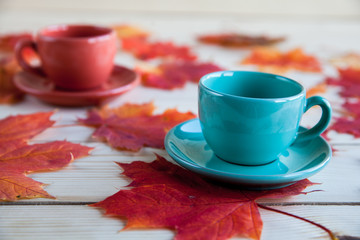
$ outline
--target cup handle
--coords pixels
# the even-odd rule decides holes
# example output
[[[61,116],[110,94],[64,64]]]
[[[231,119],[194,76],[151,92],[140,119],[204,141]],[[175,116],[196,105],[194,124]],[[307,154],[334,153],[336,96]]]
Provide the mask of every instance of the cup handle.
[[[306,141],[318,136],[326,129],[330,122],[332,112],[330,104],[326,99],[319,96],[314,96],[307,99],[306,100],[306,106],[304,112],[305,112],[315,105],[319,105],[320,106],[322,110],[322,114],[320,119],[316,125],[310,129],[303,132],[299,132],[296,138],[296,143]]]
[[[28,72],[38,75],[43,76],[45,75],[41,67],[34,67],[29,64],[23,57],[23,52],[24,48],[28,48],[27,47],[32,49],[37,53],[38,53],[37,49],[37,45],[34,41],[27,39],[23,39],[18,42],[15,47],[15,55],[18,62],[22,69]]]

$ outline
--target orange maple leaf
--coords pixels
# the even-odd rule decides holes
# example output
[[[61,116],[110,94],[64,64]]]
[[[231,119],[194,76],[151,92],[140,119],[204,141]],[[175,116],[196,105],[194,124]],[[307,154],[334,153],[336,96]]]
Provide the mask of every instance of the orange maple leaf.
[[[164,113],[155,115],[152,113],[155,109],[153,103],[137,104],[129,104],[129,103],[114,109],[112,109],[105,107],[88,111],[88,115],[86,119],[79,119],[79,122],[89,126],[95,127],[96,129],[92,136],[96,139],[108,142],[112,147],[124,150],[137,151],[144,146],[159,148],[164,148],[164,139],[167,132],[169,130],[174,126],[184,121],[195,118],[195,114],[189,112],[185,113],[181,113],[174,109],[167,109]]]
[[[301,48],[297,48],[286,52],[282,52],[277,49],[268,47],[259,47],[253,49],[249,56],[248,56],[240,63],[244,64],[257,65],[260,69],[264,70],[278,73],[287,71],[292,69],[301,71],[316,72],[321,72],[321,65],[319,61],[316,57],[309,55],[305,54]]]
[[[24,115],[10,116],[4,119],[0,120],[0,145],[6,144],[6,142],[15,141],[21,141],[25,142],[48,128],[52,126],[55,122],[49,119],[54,112],[42,112],[38,113]]]
[[[14,57],[12,56],[8,56],[8,57],[1,59],[0,60],[0,103],[14,103],[18,102],[23,99],[24,94],[19,90],[16,87],[13,82],[13,76],[18,72],[21,70]]]
[[[283,37],[279,37],[275,38],[259,35],[261,36],[255,36],[243,34],[235,33],[223,33],[219,34],[210,34],[202,35],[198,37],[198,41],[202,42],[203,43],[217,45],[224,47],[244,47],[261,46],[272,45],[283,41],[286,39]]]
[[[358,53],[351,52],[340,56],[339,56],[330,60],[333,65],[338,68],[345,68],[360,69],[360,54]]]
[[[4,119],[0,120],[0,201],[10,201],[29,198],[55,198],[42,189],[43,184],[27,177],[26,174],[34,172],[55,170],[64,167],[76,158],[86,156],[92,148],[64,141],[58,141],[40,144],[27,145],[28,140],[54,124],[54,122],[49,119],[52,113],[47,113],[38,113],[26,115],[11,116]]]
[[[135,38],[147,38],[150,34],[149,32],[139,27],[132,25],[124,24],[120,24],[118,25],[113,25],[112,27],[117,35],[117,37],[120,39],[137,37]]]
[[[32,39],[32,35],[28,33],[15,33],[13,34],[0,35],[0,103],[14,103],[18,102],[23,99],[24,94],[19,90],[15,86],[12,80],[14,75],[21,70],[15,58],[15,47],[18,42],[23,39]],[[32,49],[25,48],[23,52],[24,58],[28,61],[34,60],[37,56]]]
[[[314,86],[308,90],[306,92],[306,97],[308,98],[312,96],[319,95],[317,94],[325,93],[327,89],[327,84],[323,82],[320,83]]]

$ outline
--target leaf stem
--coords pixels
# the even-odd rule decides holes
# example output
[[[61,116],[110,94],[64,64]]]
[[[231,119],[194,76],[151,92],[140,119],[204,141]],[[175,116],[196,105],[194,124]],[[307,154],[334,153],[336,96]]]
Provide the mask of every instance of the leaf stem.
[[[296,218],[309,223],[318,227],[327,232],[331,240],[338,240],[338,239],[333,233],[333,232],[324,226],[315,222],[304,218],[293,214],[289,213],[276,209],[270,207],[257,203],[257,206],[260,208],[275,212],[279,213]]]

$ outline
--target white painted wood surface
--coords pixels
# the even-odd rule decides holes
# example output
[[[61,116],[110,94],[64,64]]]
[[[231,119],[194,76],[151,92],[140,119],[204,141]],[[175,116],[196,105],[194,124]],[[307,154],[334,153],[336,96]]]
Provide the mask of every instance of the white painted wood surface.
[[[98,0],[80,0],[76,1],[66,0],[61,1],[53,0],[34,0],[30,1],[24,0],[1,0],[0,7],[10,11],[14,9],[36,9],[47,10],[52,9],[69,11],[70,10],[81,11],[85,10],[96,11],[115,11],[130,12],[183,13],[203,13],[215,15],[219,13],[224,14],[268,15],[269,16],[279,15],[295,17],[293,16],[334,17],[359,17],[360,11],[360,3],[356,0],[334,0],[330,1],[324,0],[316,0],[318,1],[306,0],[299,1],[291,0],[274,0],[270,1],[262,0],[225,0],[221,1],[213,0],[198,0],[194,1],[188,0],[179,1],[173,0],[154,0],[150,1],[142,0],[134,0],[130,1],[122,0],[102,0],[100,4]]]
[[[118,232],[126,222],[119,219],[103,217],[99,210],[86,206],[86,203],[99,201],[123,188],[129,181],[120,174],[121,170],[114,162],[130,162],[135,160],[150,161],[154,159],[154,151],[170,159],[164,150],[146,148],[137,153],[121,152],[112,149],[105,144],[96,142],[91,139],[92,128],[76,126],[63,126],[74,123],[78,117],[85,117],[87,108],[64,108],[51,106],[43,103],[31,96],[27,96],[25,101],[16,105],[0,105],[0,118],[12,115],[57,110],[53,118],[59,127],[50,128],[33,139],[32,143],[66,139],[73,142],[95,147],[91,156],[76,160],[71,165],[59,171],[33,174],[29,176],[48,185],[45,190],[58,198],[55,200],[39,199],[0,204],[0,239],[10,240],[20,239],[171,239],[174,235],[170,230],[137,230]],[[214,61],[227,69],[255,69],[237,64],[249,52],[245,50],[226,50],[211,46],[200,45],[195,38],[198,34],[225,31],[234,31],[258,34],[270,34],[274,36],[286,36],[288,41],[278,46],[284,50],[302,46],[307,52],[319,56],[325,67],[325,74],[334,76],[335,72],[328,61],[331,57],[350,51],[360,52],[360,20],[347,18],[325,19],[318,21],[301,17],[291,18],[282,16],[270,18],[259,15],[240,15],[219,13],[215,16],[207,14],[187,14],[183,12],[171,13],[164,11],[160,13],[137,11],[105,11],[104,7],[99,11],[77,8],[72,9],[40,8],[16,5],[20,2],[15,0],[13,5],[3,0],[0,4],[0,33],[6,33],[27,30],[34,32],[44,26],[59,23],[90,23],[108,25],[125,23],[136,24],[152,32],[154,39],[171,41],[192,46],[203,61]],[[321,183],[308,189],[322,191],[280,200],[261,200],[263,204],[278,205],[277,208],[308,218],[326,226],[340,235],[360,236],[360,140],[344,134],[331,133],[331,143],[337,151],[328,166],[309,180]],[[182,111],[189,111],[197,112],[197,85],[189,83],[182,89],[168,91],[139,87],[111,102],[110,106],[118,106],[126,102],[139,103],[153,101],[157,107],[157,113],[175,107]],[[264,225],[262,239],[327,239],[327,235],[322,231],[304,222],[261,209]],[[301,82],[308,88],[321,81],[323,76],[319,74],[290,72],[286,75]],[[136,63],[132,57],[124,53],[119,53],[115,62],[133,68]],[[315,122],[319,114],[316,109],[305,115],[303,126],[309,126]],[[340,108],[341,99],[332,91],[324,95],[330,100],[335,110]]]
[[[119,231],[124,227],[125,222],[116,218],[105,217],[97,209],[86,206],[58,205],[41,205],[37,206],[0,206],[1,215],[0,222],[0,229],[1,239],[44,240],[52,239],[56,240],[71,239],[99,239],[103,240],[118,239],[132,239],[141,240],[145,239],[168,240],[173,238],[174,234],[172,231],[165,229],[148,229]],[[331,228],[336,234],[358,236],[359,230],[358,216],[360,215],[360,207],[356,206],[288,206],[274,207],[277,209],[301,216]],[[260,210],[261,215],[264,223],[263,228],[262,239],[328,239],[326,233],[310,224],[290,217],[264,210]]]

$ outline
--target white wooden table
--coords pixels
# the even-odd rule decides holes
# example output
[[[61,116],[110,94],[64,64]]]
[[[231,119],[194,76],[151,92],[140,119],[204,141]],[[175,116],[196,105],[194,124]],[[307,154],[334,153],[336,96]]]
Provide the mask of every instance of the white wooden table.
[[[162,150],[146,148],[137,153],[130,153],[113,150],[105,144],[91,140],[92,128],[76,126],[66,127],[50,128],[33,139],[32,143],[66,139],[69,141],[95,147],[91,155],[77,160],[62,170],[30,175],[33,179],[48,184],[46,191],[55,196],[57,200],[39,199],[0,203],[0,240],[27,239],[173,239],[174,233],[169,230],[137,230],[119,232],[126,222],[114,218],[104,217],[100,211],[86,205],[102,200],[118,191],[128,184],[128,180],[120,175],[121,171],[114,162],[130,162],[135,160],[150,161],[155,160],[154,151],[170,159],[166,152]],[[355,19],[340,20],[324,19],[319,21],[303,18],[287,18],[237,17],[236,14],[230,15],[161,14],[125,13],[119,14],[115,11],[64,12],[33,10],[6,11],[0,8],[0,34],[27,30],[35,31],[47,25],[61,23],[89,23],[105,25],[124,23],[135,24],[150,31],[157,40],[172,40],[173,42],[191,45],[199,55],[201,60],[213,61],[228,69],[255,69],[242,66],[238,62],[249,52],[240,50],[226,50],[197,43],[195,37],[201,33],[231,31],[287,37],[287,41],[278,47],[284,50],[300,46],[306,51],[317,56],[323,61],[326,75],[335,75],[327,60],[333,56],[350,51],[360,52],[360,21]],[[262,203],[287,212],[296,214],[324,225],[339,235],[350,235],[360,237],[360,140],[347,135],[332,133],[330,142],[337,151],[326,168],[309,180],[323,184],[308,188],[308,190],[320,189],[324,191],[277,200],[263,200]],[[179,111],[189,111],[197,112],[197,85],[189,83],[182,89],[170,91],[159,90],[140,86],[114,100],[109,106],[119,106],[126,102],[139,103],[154,101],[159,113],[168,108],[177,107]],[[307,223],[275,213],[260,209],[264,224],[262,239],[328,239],[327,233]],[[24,114],[58,109],[53,118],[57,125],[73,124],[78,117],[84,117],[88,108],[65,108],[48,105],[31,96],[27,96],[24,102],[16,105],[0,105],[0,118],[17,114]],[[324,75],[292,72],[286,75],[301,82],[308,88],[322,80]],[[116,59],[117,64],[134,67],[137,62],[129,55],[120,52]],[[339,109],[341,100],[331,91],[325,94],[335,109]],[[318,115],[317,111],[312,111],[304,118],[303,125],[309,125],[315,121]]]

